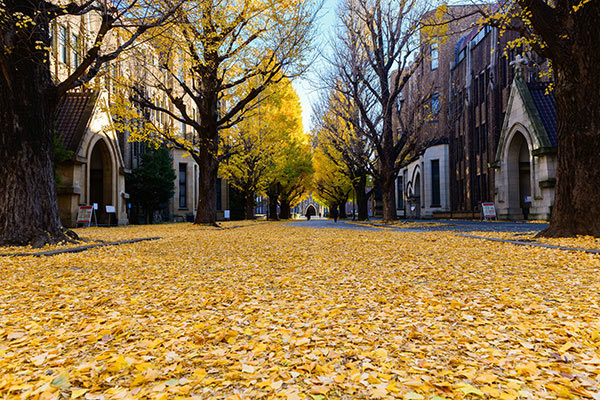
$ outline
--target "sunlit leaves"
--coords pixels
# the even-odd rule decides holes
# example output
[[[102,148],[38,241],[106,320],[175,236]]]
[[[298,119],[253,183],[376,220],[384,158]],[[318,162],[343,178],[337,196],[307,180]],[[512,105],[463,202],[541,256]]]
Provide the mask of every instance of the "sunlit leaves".
[[[201,228],[188,224],[78,230],[83,237],[108,240],[161,235],[162,240],[43,258],[3,258],[0,268],[3,278],[0,307],[0,394],[7,399],[51,399],[60,398],[99,399],[158,398],[235,399],[485,399],[598,398],[600,367],[600,326],[599,321],[600,259],[593,255],[488,242],[459,237],[449,233],[310,229],[277,223],[233,222],[224,227],[243,226],[235,229]]]

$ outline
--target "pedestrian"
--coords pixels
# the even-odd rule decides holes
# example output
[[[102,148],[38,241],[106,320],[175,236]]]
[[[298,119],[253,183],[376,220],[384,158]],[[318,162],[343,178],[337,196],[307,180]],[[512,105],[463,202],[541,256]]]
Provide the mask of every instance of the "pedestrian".
[[[337,223],[338,215],[339,215],[337,206],[334,206],[331,211],[331,215],[333,218],[335,223],[336,221]]]

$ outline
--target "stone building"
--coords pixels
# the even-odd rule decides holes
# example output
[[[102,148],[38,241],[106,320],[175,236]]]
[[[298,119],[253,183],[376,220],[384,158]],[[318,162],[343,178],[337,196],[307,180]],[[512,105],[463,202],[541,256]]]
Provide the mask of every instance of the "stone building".
[[[446,140],[442,139],[428,146],[409,163],[400,170],[397,187],[397,207],[400,216],[410,218],[431,218],[437,212],[445,212],[450,211],[449,175],[448,171],[449,147]]]
[[[553,93],[548,90],[548,84],[543,82],[525,82],[522,74],[518,73],[512,84],[495,159],[495,202],[499,218],[511,219],[549,219],[554,201],[554,188],[556,181],[556,156],[557,144],[556,121],[556,108]]]
[[[58,106],[55,124],[56,134],[65,151],[72,152],[72,157],[56,167],[59,181],[57,186],[59,209],[63,226],[75,227],[78,210],[81,205],[97,205],[96,216],[98,224],[105,225],[127,224],[129,220],[128,210],[129,196],[126,192],[125,175],[139,166],[140,160],[147,147],[145,143],[131,141],[130,132],[115,129],[111,106],[117,89],[110,76],[120,75],[133,71],[143,71],[138,62],[150,62],[158,66],[159,55],[149,44],[145,43],[135,48],[144,54],[143,58],[127,57],[127,61],[115,61],[105,67],[104,72],[83,88],[67,93]],[[79,64],[84,54],[91,45],[99,24],[98,14],[88,13],[81,16],[67,16],[59,18],[51,25],[52,44],[51,69],[54,79],[61,80],[68,76]],[[191,157],[185,157],[186,151],[173,149],[172,153],[174,169],[176,173],[175,194],[169,204],[165,219],[188,220],[195,214],[198,200],[198,166]],[[220,179],[217,184],[217,219],[224,219],[229,202],[229,192],[227,183]],[[175,126],[171,117],[151,112],[148,116],[158,127]],[[117,39],[108,38],[108,45],[117,43]],[[186,127],[182,127],[182,135],[186,134]],[[160,76],[160,70],[154,76]]]
[[[57,187],[59,208],[62,223],[66,226],[75,226],[79,205],[97,205],[97,219],[99,224],[127,224],[125,181],[125,170],[121,149],[109,110],[108,91],[102,78],[97,78],[85,88],[67,93],[58,106],[55,125],[56,133],[65,150],[72,152],[73,157],[56,167],[59,180]],[[91,41],[99,23],[98,16],[91,13],[81,16],[65,16],[57,19],[51,26],[51,69],[54,79],[61,80],[68,76],[79,64],[85,52],[91,45]]]

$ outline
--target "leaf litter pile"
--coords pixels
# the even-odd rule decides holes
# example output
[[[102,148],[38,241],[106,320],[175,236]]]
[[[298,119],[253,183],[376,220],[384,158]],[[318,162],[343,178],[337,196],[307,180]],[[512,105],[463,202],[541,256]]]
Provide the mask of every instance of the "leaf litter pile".
[[[310,400],[399,398],[404,399],[600,399],[600,256],[468,239],[444,232],[424,233],[301,228],[277,223],[261,223],[233,229],[207,229],[184,224],[88,231],[111,240],[116,235],[133,237],[160,236],[165,239],[43,258],[15,257],[0,259],[0,271],[3,281],[0,296],[0,399],[306,399]]]

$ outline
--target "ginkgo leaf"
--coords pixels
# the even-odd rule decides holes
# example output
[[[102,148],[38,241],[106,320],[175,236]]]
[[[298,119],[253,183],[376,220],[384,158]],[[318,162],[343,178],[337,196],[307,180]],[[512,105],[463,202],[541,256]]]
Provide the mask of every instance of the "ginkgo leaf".
[[[474,394],[482,397],[486,395],[483,392],[477,388],[468,384],[458,389],[461,391],[466,395],[469,394]]]

